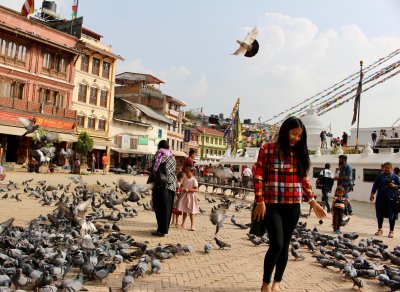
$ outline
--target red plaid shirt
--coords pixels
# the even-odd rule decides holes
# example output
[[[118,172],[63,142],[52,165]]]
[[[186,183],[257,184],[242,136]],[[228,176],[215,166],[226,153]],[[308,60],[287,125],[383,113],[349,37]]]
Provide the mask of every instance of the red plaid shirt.
[[[302,200],[307,201],[315,197],[313,193],[309,178],[306,177],[301,180],[297,173],[297,160],[293,151],[290,152],[290,157],[286,159],[282,160],[280,156],[280,153],[275,144],[266,144],[261,147],[258,156],[254,178],[255,192],[255,198],[256,202],[276,203],[285,204],[301,203]]]

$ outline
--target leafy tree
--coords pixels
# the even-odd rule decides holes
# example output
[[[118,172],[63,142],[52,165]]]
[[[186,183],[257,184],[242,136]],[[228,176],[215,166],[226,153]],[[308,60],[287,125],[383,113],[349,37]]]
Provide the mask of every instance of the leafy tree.
[[[76,144],[76,151],[81,154],[82,160],[82,162],[87,162],[87,157],[88,153],[92,151],[93,147],[93,139],[89,137],[89,135],[85,132],[81,132],[78,138],[78,140]]]

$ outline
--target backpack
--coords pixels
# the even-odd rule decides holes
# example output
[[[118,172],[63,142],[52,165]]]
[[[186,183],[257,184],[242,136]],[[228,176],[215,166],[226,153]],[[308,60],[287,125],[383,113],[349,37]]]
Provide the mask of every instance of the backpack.
[[[323,189],[325,185],[324,182],[325,178],[324,175],[319,175],[316,181],[316,189]]]

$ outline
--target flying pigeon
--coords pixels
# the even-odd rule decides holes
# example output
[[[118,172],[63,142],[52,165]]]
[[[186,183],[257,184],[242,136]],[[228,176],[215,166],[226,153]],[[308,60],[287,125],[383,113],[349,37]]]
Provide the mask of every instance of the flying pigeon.
[[[259,44],[257,40],[256,39],[258,32],[258,31],[257,27],[254,27],[247,35],[244,41],[237,40],[238,45],[239,43],[239,48],[232,54],[235,55],[240,55],[244,54],[245,57],[254,57],[258,52],[259,48]]]
[[[34,124],[33,121],[22,117],[18,117],[18,118],[23,125],[26,130],[26,132],[21,136],[26,136],[28,134],[35,132],[39,127],[39,126]]]

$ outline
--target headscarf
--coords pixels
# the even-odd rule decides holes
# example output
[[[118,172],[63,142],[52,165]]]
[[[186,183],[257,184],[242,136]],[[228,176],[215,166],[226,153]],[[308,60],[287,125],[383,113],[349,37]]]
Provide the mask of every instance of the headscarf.
[[[153,173],[155,174],[157,171],[163,159],[172,155],[172,153],[169,149],[165,149],[161,148],[157,150],[156,155],[156,159],[153,168]]]

